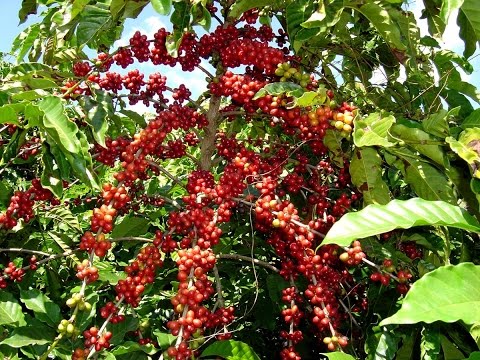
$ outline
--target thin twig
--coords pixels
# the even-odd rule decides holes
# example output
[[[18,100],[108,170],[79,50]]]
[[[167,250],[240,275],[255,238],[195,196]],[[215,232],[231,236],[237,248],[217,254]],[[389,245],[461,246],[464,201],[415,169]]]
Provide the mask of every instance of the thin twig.
[[[233,260],[246,261],[271,270],[277,273],[281,272],[280,271],[279,269],[267,262],[249,257],[247,256],[236,254],[218,254],[217,257],[219,259],[228,259]]]

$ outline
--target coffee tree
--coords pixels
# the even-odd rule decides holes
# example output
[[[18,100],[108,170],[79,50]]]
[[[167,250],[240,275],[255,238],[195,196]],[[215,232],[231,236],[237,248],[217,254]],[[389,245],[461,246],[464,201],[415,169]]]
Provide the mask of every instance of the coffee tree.
[[[3,56],[0,95],[0,237],[2,273],[0,280],[0,353],[3,359],[294,359],[473,359],[479,356],[480,322],[479,210],[480,190],[480,112],[471,105],[480,102],[478,90],[461,76],[474,72],[469,60],[475,52],[480,35],[480,5],[473,1],[424,1],[423,16],[430,32],[423,35],[405,0],[356,1],[336,0],[305,1],[113,0],[23,0],[19,13],[21,23],[38,12],[40,21],[29,26],[14,41],[11,56]],[[136,19],[150,4],[159,15],[170,15],[171,28],[158,28],[152,37],[137,30],[126,45],[118,45],[126,19]],[[463,56],[438,45],[442,35],[460,37],[465,43]],[[172,85],[165,73],[173,66],[184,83]],[[193,72],[205,76],[205,88],[191,87]],[[460,34],[443,34],[448,21],[457,21]]]

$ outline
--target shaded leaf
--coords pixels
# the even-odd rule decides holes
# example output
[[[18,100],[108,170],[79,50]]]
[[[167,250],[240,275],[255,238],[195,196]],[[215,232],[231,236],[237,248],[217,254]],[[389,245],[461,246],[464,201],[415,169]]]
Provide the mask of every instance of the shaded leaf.
[[[427,360],[436,360],[440,354],[441,344],[440,331],[434,326],[424,326],[421,333],[421,341],[420,345],[421,353],[421,358]]]
[[[327,234],[321,245],[332,243],[345,246],[349,246],[352,241],[374,235],[385,233],[393,230],[399,228],[407,229],[415,226],[436,226],[440,225],[453,227],[476,232],[480,232],[480,223],[472,216],[468,212],[461,208],[442,201],[429,201],[418,198],[414,198],[409,200],[393,200],[385,205],[370,205],[357,212],[348,213],[335,223]]]
[[[379,324],[382,326],[390,324],[412,324],[420,322],[431,323],[437,321],[441,321],[449,323],[461,320],[467,324],[472,324],[480,320],[480,266],[477,266],[472,263],[462,263],[458,265],[449,265],[443,266],[428,273],[414,283],[407,294],[400,309],[392,316],[384,320]]]
[[[48,150],[44,145],[42,153],[42,160],[43,168],[41,176],[41,183],[42,187],[50,190],[57,198],[61,198],[63,191],[63,184],[59,170],[55,166],[54,160],[53,156],[49,152]]]
[[[387,204],[390,200],[390,193],[387,185],[382,178],[382,160],[377,151],[372,146],[360,149],[356,149],[352,158],[349,169],[353,184],[362,192],[365,204],[371,204],[375,203],[382,204]]]
[[[277,0],[240,0],[234,2],[229,11],[228,16],[234,19],[238,18],[245,12],[251,9],[256,8],[261,8],[267,6],[274,6],[277,4]]]

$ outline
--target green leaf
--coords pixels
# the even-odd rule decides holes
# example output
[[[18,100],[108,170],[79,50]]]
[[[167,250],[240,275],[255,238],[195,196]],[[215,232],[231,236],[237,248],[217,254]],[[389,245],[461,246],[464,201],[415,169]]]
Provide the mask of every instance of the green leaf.
[[[0,293],[0,325],[19,326],[26,325],[25,318],[20,305],[11,293],[2,290]]]
[[[76,31],[77,35],[78,42],[80,46],[88,45],[97,37],[107,28],[111,25],[112,19],[111,15],[109,10],[101,8],[97,6],[91,5],[87,5],[82,12],[81,19],[78,26]]]
[[[20,295],[20,300],[24,303],[27,308],[35,313],[35,317],[39,320],[48,324],[53,327],[57,326],[62,318],[59,306],[51,301],[47,296],[43,294],[37,289],[33,289],[27,291],[21,290]]]
[[[468,163],[474,177],[480,178],[480,128],[468,128],[460,134],[458,141],[450,137],[445,140],[450,146],[452,150],[456,153],[464,160]]]
[[[451,116],[457,116],[461,108],[459,107],[447,111],[442,109],[436,113],[429,115],[422,123],[422,127],[424,131],[432,135],[436,136],[440,138],[446,138],[449,134],[449,128],[448,121]]]
[[[414,324],[419,322],[432,323],[436,321],[441,321],[449,323],[460,320],[467,324],[472,324],[480,320],[480,266],[477,266],[472,263],[462,263],[458,265],[446,265],[428,273],[414,283],[405,298],[400,309],[392,316],[384,320],[379,324],[382,326],[390,324]]]
[[[3,340],[0,344],[8,345],[17,348],[22,348],[31,345],[40,345],[47,344],[53,341],[55,336],[55,332],[50,328],[46,326],[42,327],[36,326],[26,326],[14,329],[10,336]]]
[[[152,7],[153,7],[155,11],[161,15],[166,15],[170,14],[172,7],[172,0],[151,0]]]
[[[328,149],[331,153],[331,159],[337,164],[342,167],[343,167],[344,156],[342,148],[342,140],[345,138],[341,136],[339,131],[331,129],[327,129],[327,130],[323,139],[323,143]]]
[[[322,23],[322,21],[326,18],[326,14],[325,5],[323,1],[324,0],[320,0],[319,2],[318,0],[318,7],[316,11],[304,22],[302,23],[302,27],[309,28],[320,27]]]
[[[53,219],[55,221],[61,224],[64,224],[74,230],[75,232],[80,233],[82,232],[77,216],[72,213],[68,207],[59,206],[54,208],[50,209],[43,214],[44,217]]]
[[[457,24],[460,30],[459,32],[459,36],[464,42],[465,46],[464,53],[463,52],[464,57],[468,58],[474,54],[476,50],[477,42],[477,36],[475,30],[463,11],[460,10],[457,17]]]
[[[145,346],[139,345],[138,342],[128,341],[126,341],[119,346],[112,350],[111,351],[112,354],[117,356],[120,355],[127,354],[135,352],[143,352],[152,355],[158,352],[159,350],[152,346],[154,345],[149,344]]]
[[[419,128],[409,126],[402,124],[395,124],[391,129],[391,134],[397,138],[403,140],[410,147],[442,166],[445,166],[448,162],[445,152],[436,139]]]
[[[279,2],[276,0],[240,0],[234,2],[229,11],[228,16],[233,19],[237,19],[245,12],[251,9],[256,8],[261,8],[267,6],[275,6]]]
[[[117,237],[136,236],[144,235],[147,231],[149,226],[149,220],[144,218],[131,216],[126,216],[120,223],[114,227],[114,229],[112,233],[112,237],[117,238]]]
[[[474,37],[476,41],[480,40],[480,8],[476,0],[464,0],[463,4],[460,9],[459,14],[463,16],[462,20],[459,24],[460,28],[460,34],[463,40],[467,39],[468,41],[465,42],[466,46],[466,53],[468,48],[471,53],[464,54],[465,57],[469,57],[474,53],[470,51],[473,49],[472,40]]]
[[[147,124],[144,117],[136,112],[131,110],[124,110],[126,109],[122,110],[119,112],[126,116],[132,120],[138,125],[143,128],[144,128],[148,125]]]
[[[349,246],[353,240],[364,238],[388,232],[398,228],[406,229],[417,226],[448,226],[463,229],[469,231],[480,232],[480,223],[472,216],[468,212],[461,208],[442,201],[430,201],[418,198],[406,200],[393,200],[385,205],[370,205],[363,209],[357,212],[348,213],[335,223],[327,234],[321,245],[332,243],[344,246]]]
[[[19,125],[17,113],[15,109],[12,105],[4,105],[0,107],[0,124],[8,123],[12,124]]]
[[[43,146],[42,156],[42,160],[43,168],[41,176],[41,183],[42,187],[49,189],[57,198],[61,198],[63,191],[63,184],[59,170],[55,166],[53,156],[49,152],[46,146]]]
[[[111,96],[106,92],[98,90],[95,93],[94,99],[90,97],[85,97],[85,107],[87,111],[87,121],[92,128],[92,133],[95,139],[101,146],[106,147],[105,142],[105,135],[108,130],[108,119],[112,116],[114,111]]]
[[[398,348],[398,340],[392,332],[384,331],[379,331],[377,326],[372,329],[375,331],[368,335],[367,340],[365,344],[365,350],[368,355],[367,359],[384,360],[391,360],[395,358],[395,355]]]
[[[387,185],[382,178],[382,160],[377,151],[372,146],[360,149],[356,149],[352,158],[349,169],[353,184],[362,192],[365,204],[371,204],[375,203],[382,204],[387,204],[390,200],[390,193]]]
[[[322,353],[322,355],[326,357],[330,360],[355,360],[355,358],[347,353],[335,351],[335,352]]]
[[[447,24],[451,14],[458,10],[462,5],[464,1],[465,0],[443,0],[442,3],[440,13],[440,17],[442,21],[446,24]]]
[[[360,5],[347,4],[344,6],[353,8],[365,16],[376,29],[389,45],[398,50],[406,50],[406,47],[402,41],[400,31],[396,24],[392,20],[388,11],[377,3],[371,2],[367,2],[366,4]]]
[[[122,342],[126,334],[131,331],[138,329],[138,319],[130,316],[127,316],[125,320],[116,324],[109,323],[107,329],[113,333],[113,336],[111,340],[112,344],[116,345]]]
[[[464,129],[470,128],[472,127],[476,127],[480,128],[480,109],[476,109],[461,123],[461,127]]]
[[[35,14],[37,13],[37,7],[38,5],[36,0],[23,0],[21,8],[18,15],[20,20],[20,24],[24,23],[27,19],[28,15]]]
[[[289,82],[278,82],[274,83],[270,83],[268,84],[257,92],[253,98],[253,100],[255,100],[267,95],[268,94],[273,95],[277,95],[284,94],[291,91],[298,90],[302,90],[301,86],[297,84]]]
[[[480,352],[476,352],[478,351],[472,353],[468,356],[470,357],[464,360],[480,360]]]
[[[64,149],[72,153],[80,153],[80,144],[76,136],[78,129],[77,125],[68,119],[64,112],[64,106],[61,99],[55,96],[49,96],[38,103],[39,108],[44,112],[43,126],[49,135],[55,140],[58,145],[62,145]]]
[[[427,200],[440,200],[452,203],[456,203],[456,199],[453,190],[453,188],[444,173],[439,170],[428,163],[419,160],[418,156],[404,148],[402,151],[399,150],[392,152],[401,158],[394,163],[394,164],[402,173],[406,182],[410,185],[418,196]]]
[[[111,264],[107,262],[100,262],[95,266],[97,266],[99,275],[99,280],[108,282],[111,285],[116,285],[120,279],[124,279],[125,277],[125,273],[123,272],[117,272]]]
[[[353,134],[353,138],[354,142],[357,147],[370,146],[377,146],[388,147],[396,145],[388,140],[388,134],[389,130],[396,120],[395,121],[395,116],[380,112],[370,113],[369,116],[363,119],[359,118],[355,119],[355,124]]]
[[[440,354],[441,344],[440,331],[434,326],[424,326],[421,333],[421,341],[420,345],[421,353],[421,359],[430,360],[436,360]]]
[[[226,340],[222,341],[217,341],[208,346],[202,353],[200,357],[215,356],[219,356],[228,360],[261,360],[258,356],[250,347],[250,346],[240,341],[230,340]]]
[[[165,349],[169,347],[175,341],[176,337],[169,333],[164,333],[157,329],[153,331],[153,334],[156,338],[160,348]]]

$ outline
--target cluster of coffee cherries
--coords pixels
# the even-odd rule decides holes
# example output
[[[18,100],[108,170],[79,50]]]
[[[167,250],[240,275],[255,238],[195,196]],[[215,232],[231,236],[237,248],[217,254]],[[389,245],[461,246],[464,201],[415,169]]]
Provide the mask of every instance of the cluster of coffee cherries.
[[[88,259],[84,259],[81,263],[77,265],[77,275],[76,273],[77,278],[81,280],[85,280],[87,284],[93,282],[97,280],[99,276],[97,267],[93,266]]]
[[[350,248],[339,256],[340,260],[350,266],[354,266],[359,265],[366,256],[364,252],[362,250],[361,243],[358,241],[354,241],[351,248]]]
[[[60,323],[57,328],[58,332],[63,336],[69,338],[76,338],[80,333],[80,331],[75,326],[72,322],[66,319],[62,319]]]
[[[370,275],[370,279],[374,282],[380,282],[384,286],[388,286],[392,278],[392,274],[396,273],[395,280],[397,281],[396,290],[401,294],[406,294],[409,289],[409,283],[413,277],[413,275],[408,269],[396,268],[392,260],[390,259],[385,259],[379,271],[375,272]]]
[[[275,71],[275,75],[280,76],[280,82],[284,82],[291,81],[298,82],[301,87],[306,88],[312,83],[311,75],[302,71],[296,67],[292,67],[289,62],[279,63]]]
[[[340,133],[344,138],[349,137],[353,130],[353,123],[355,118],[357,114],[357,111],[355,107],[349,104],[344,102],[340,108],[333,113],[333,118],[330,123],[336,130],[340,131]]]
[[[14,195],[11,197],[9,205],[5,213],[0,213],[0,228],[12,229],[16,226],[19,219],[23,219],[27,223],[34,217],[33,208],[35,201],[50,201],[54,204],[58,204],[50,190],[43,188],[39,179],[33,179],[30,187],[25,191],[15,191]]]
[[[89,252],[94,251],[95,255],[99,257],[104,257],[109,249],[112,247],[111,242],[105,238],[105,234],[101,233],[95,235],[90,231],[86,231],[82,236],[80,242],[79,248]]]
[[[83,311],[90,312],[92,308],[92,306],[85,298],[81,293],[75,293],[66,301],[66,305],[70,308],[78,308],[78,310]]]

